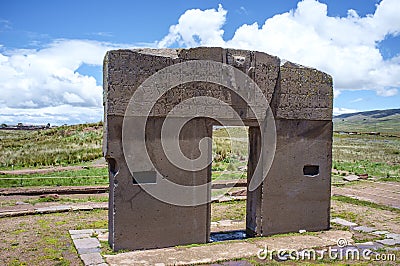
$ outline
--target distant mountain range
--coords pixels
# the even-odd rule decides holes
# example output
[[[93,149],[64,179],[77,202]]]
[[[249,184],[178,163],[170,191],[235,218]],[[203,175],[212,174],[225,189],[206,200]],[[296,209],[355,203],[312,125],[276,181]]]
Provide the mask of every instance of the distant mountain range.
[[[369,132],[392,133],[396,133],[396,135],[400,134],[400,109],[389,109],[385,110],[378,110],[345,114],[338,115],[333,117],[334,129],[335,131],[358,132]]]

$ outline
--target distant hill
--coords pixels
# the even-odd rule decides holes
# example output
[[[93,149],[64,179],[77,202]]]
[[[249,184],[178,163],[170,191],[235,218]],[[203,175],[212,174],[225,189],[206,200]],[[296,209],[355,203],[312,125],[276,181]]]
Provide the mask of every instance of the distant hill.
[[[338,115],[333,118],[334,128],[335,131],[358,132],[376,132],[393,134],[400,135],[400,109],[389,109],[385,110],[378,110],[346,114]]]

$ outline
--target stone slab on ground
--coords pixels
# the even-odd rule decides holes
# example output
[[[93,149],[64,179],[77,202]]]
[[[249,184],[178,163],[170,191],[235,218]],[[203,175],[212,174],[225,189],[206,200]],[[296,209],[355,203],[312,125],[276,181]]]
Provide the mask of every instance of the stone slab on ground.
[[[232,225],[233,221],[231,220],[220,220],[218,223],[218,225],[223,226],[228,226]]]
[[[384,250],[391,251],[400,251],[400,247],[393,247],[389,248],[387,248]]]
[[[400,234],[390,233],[389,233],[385,235],[387,239],[388,238],[392,238],[396,240],[400,241]]]
[[[76,249],[79,255],[85,266],[89,266],[94,265],[101,266],[106,265],[103,258],[100,253],[101,252],[99,238],[97,238],[100,234],[104,235],[108,233],[106,229],[84,229],[82,230],[69,230],[70,235],[72,239]]]
[[[98,248],[100,247],[100,243],[98,239],[93,237],[86,237],[88,238],[77,239],[73,239],[74,244],[77,249],[85,249],[94,248]]]
[[[100,203],[86,204],[64,205],[57,205],[45,207],[30,209],[2,210],[0,210],[0,218],[9,217],[14,217],[28,215],[42,214],[55,213],[73,211],[84,211],[96,209],[108,209],[108,202],[102,202]]]
[[[80,239],[87,238],[92,236],[92,234],[76,234],[72,235],[71,233],[71,237],[74,241],[74,239]]]
[[[359,180],[359,176],[355,175],[349,175],[342,178],[346,181],[351,181],[349,182],[354,181],[355,181]]]
[[[86,254],[99,253],[100,255],[101,251],[100,248],[77,248],[77,251],[79,255]]]
[[[370,242],[359,243],[355,243],[355,246],[358,248],[362,250],[366,249],[373,250],[377,250],[383,247],[383,244],[378,243],[370,241]]]
[[[39,208],[35,209],[35,212],[42,214],[45,213],[62,212],[68,211],[72,209],[72,207],[68,205],[61,205],[57,206],[52,206]]]
[[[85,265],[95,265],[99,264],[104,263],[103,257],[99,254],[101,253],[90,253],[88,254],[83,254],[81,255],[81,259]]]
[[[381,230],[377,231],[371,232],[371,234],[376,235],[385,235],[391,233],[388,231],[382,231]]]
[[[69,233],[72,235],[89,234],[90,235],[94,233],[95,231],[92,229],[83,229],[81,230],[69,230]]]
[[[248,241],[234,241],[220,242],[213,244],[207,244],[199,246],[177,247],[147,250],[142,250],[129,252],[112,255],[105,255],[106,262],[111,265],[175,265],[184,265],[200,263],[211,263],[223,260],[232,260],[240,258],[255,256],[259,250],[266,246],[270,249],[295,249],[297,250],[316,247],[321,247],[336,244],[337,240],[341,238],[347,239],[351,242],[352,233],[347,231],[336,231],[332,230],[328,231],[319,232],[314,235],[306,235],[265,237]]]
[[[106,229],[94,229],[95,233],[98,236],[96,236],[99,241],[103,241],[107,242],[108,240],[108,235],[109,237],[108,230]]]
[[[103,263],[105,262],[100,254],[101,253],[90,253],[88,254],[83,254],[80,256],[85,265],[97,265]]]
[[[219,189],[237,187],[246,187],[247,185],[247,180],[245,179],[241,179],[237,180],[217,180],[212,182],[211,187],[212,185],[211,189]]]
[[[400,244],[400,239],[396,239],[388,238],[387,239],[379,240],[375,241],[381,244],[391,246]]]
[[[366,233],[370,233],[377,230],[376,229],[376,228],[369,227],[365,226],[356,226],[358,227],[354,227],[353,230],[360,231]]]
[[[356,223],[350,222],[344,219],[340,218],[335,218],[330,221],[332,222],[343,226],[350,227],[357,226],[357,224]]]
[[[221,195],[223,196],[212,197],[211,202],[212,203],[218,203],[234,201],[246,200],[246,196],[231,196]]]
[[[0,212],[0,218],[11,217],[21,216],[30,215],[36,214],[35,210],[19,210],[15,211],[11,210],[13,211],[8,211]]]
[[[75,211],[80,210],[85,211],[89,211],[93,210],[93,207],[88,205],[84,205],[80,206],[72,206],[72,210]]]

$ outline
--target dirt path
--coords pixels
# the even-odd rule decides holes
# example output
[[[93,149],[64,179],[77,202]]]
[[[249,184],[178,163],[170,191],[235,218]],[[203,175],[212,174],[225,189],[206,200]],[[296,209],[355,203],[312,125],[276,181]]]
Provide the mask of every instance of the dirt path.
[[[59,187],[55,186],[55,187],[51,186],[45,187],[36,187],[30,188],[32,187],[9,188],[0,188],[0,196],[24,195],[32,195],[55,194],[89,194],[104,193],[108,191],[109,187],[107,184],[102,186],[67,186]]]
[[[400,218],[398,213],[392,211],[373,208],[366,206],[361,206],[339,201],[333,200],[331,203],[331,212],[333,216],[345,218],[347,220],[358,224],[375,228],[379,230],[388,231],[395,233],[400,234]]]
[[[4,213],[11,212],[18,212],[29,211],[34,210],[38,208],[55,207],[72,206],[70,207],[89,206],[96,206],[100,204],[104,204],[104,206],[107,206],[108,193],[100,193],[92,194],[94,193],[86,194],[72,194],[60,195],[56,194],[42,195],[18,195],[0,196],[0,218]]]
[[[59,166],[46,168],[40,169],[32,169],[12,170],[4,170],[0,171],[0,175],[8,174],[11,175],[17,175],[36,174],[40,174],[56,172],[62,171],[75,170],[87,169],[88,167],[95,168],[101,168],[106,167],[106,164],[92,164],[94,165],[86,166]]]
[[[392,182],[382,182],[362,181],[354,182],[354,184],[348,185],[341,187],[332,186],[332,195],[341,195],[355,198],[388,206],[395,208],[400,209],[400,183]]]
[[[107,210],[97,210],[95,211],[84,211],[68,212],[53,214],[29,215],[25,216],[1,218],[0,235],[0,265],[83,265],[77,254],[68,231],[81,228],[107,228]]]
[[[59,264],[82,265],[67,230],[107,228],[107,210],[98,209],[91,211],[69,211],[65,212],[0,218],[1,225],[0,230],[0,265],[52,265]],[[341,217],[361,225],[373,227],[379,230],[384,230],[400,234],[400,218],[397,212],[332,200],[332,213],[334,217]],[[60,202],[41,202],[33,203],[39,196],[18,195],[14,196],[0,196],[0,203],[4,203],[3,210],[8,211],[15,208],[31,210],[37,208],[53,207],[62,204],[77,207],[81,205],[90,206],[102,204],[108,204],[103,200],[107,193],[95,194],[60,195]],[[212,204],[212,214],[215,220],[211,224],[211,232],[241,229],[245,229],[245,201],[241,201],[234,204]],[[337,194],[350,195],[350,192],[367,190],[381,196],[388,196],[387,190],[393,198],[399,194],[400,183],[373,183],[362,181],[341,188],[333,187]],[[291,243],[301,243],[297,239],[293,240],[290,235],[285,237],[285,247],[290,247]],[[360,234],[358,240],[363,242],[371,240],[366,234]],[[213,253],[219,254],[212,245]],[[274,238],[264,238],[259,241],[269,240]],[[305,235],[307,239],[311,239],[312,235]],[[272,242],[267,245],[273,247]],[[349,240],[352,236],[346,236]],[[317,243],[312,241],[313,246]],[[230,251],[237,249],[226,249]],[[24,202],[29,204],[20,204]]]

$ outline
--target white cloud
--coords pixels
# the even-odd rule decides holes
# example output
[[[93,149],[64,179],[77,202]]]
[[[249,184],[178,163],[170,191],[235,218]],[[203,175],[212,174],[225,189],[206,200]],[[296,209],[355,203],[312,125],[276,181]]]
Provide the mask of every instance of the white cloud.
[[[77,103],[84,103],[84,100],[80,97],[74,93],[65,92],[63,95],[64,100],[68,103],[72,104]]]
[[[63,104],[62,105],[56,106],[37,108],[12,108],[6,107],[0,109],[0,119],[1,123],[5,123],[10,125],[14,125],[20,122],[27,124],[45,124],[50,123],[51,125],[74,124],[90,122],[96,122],[102,120],[103,116],[103,111],[101,107],[84,107],[74,106]]]
[[[66,112],[64,116],[71,116],[77,110],[96,108],[101,110],[102,104],[102,87],[98,85],[94,77],[80,74],[77,70],[82,64],[86,64],[101,67],[104,56],[107,50],[114,49],[118,46],[112,44],[85,40],[57,40],[41,50],[5,50],[0,55],[0,87],[1,97],[0,106],[1,110],[12,110],[21,115],[19,119],[28,119],[26,122],[36,122],[32,115],[48,119],[42,112],[48,108],[59,108]],[[0,115],[0,120],[18,119],[16,116],[4,115],[4,113]],[[59,107],[68,105],[79,108],[78,109],[64,108]],[[86,118],[88,112],[82,112],[81,117]],[[29,110],[30,115],[25,115],[25,110]],[[97,120],[101,119],[102,115],[97,115]],[[25,122],[20,120],[14,122]],[[51,109],[53,113],[57,111]]]
[[[12,29],[12,27],[10,21],[4,19],[0,19],[0,32]]]
[[[104,37],[113,37],[113,34],[110,32],[94,32],[88,35],[94,35]]]
[[[166,47],[176,43],[187,46],[205,45],[212,46],[224,46],[224,41],[222,37],[223,33],[222,27],[225,22],[227,11],[223,9],[221,5],[219,5],[218,10],[212,9],[205,10],[195,9],[187,10],[179,19],[178,24],[170,26],[168,35],[163,38],[158,44],[158,47]]]
[[[379,89],[377,90],[377,94],[380,96],[388,97],[397,95],[398,91],[398,89],[393,88],[391,89]]]
[[[333,110],[333,115],[335,116],[348,113],[354,113],[359,112],[359,110],[353,109],[344,108],[340,108],[334,107]]]
[[[355,103],[360,102],[364,100],[363,98],[357,98],[353,100],[348,103]]]
[[[248,15],[248,12],[245,7],[241,6],[240,6],[239,10],[235,11],[238,13],[244,15]]]
[[[171,26],[169,34],[158,45],[162,47],[177,44],[188,47],[200,45],[205,46],[220,46],[247,49],[260,50],[305,65],[315,67],[332,75],[334,79],[335,97],[339,96],[340,90],[351,89],[375,90],[379,96],[391,96],[397,93],[396,87],[400,87],[400,61],[398,57],[385,61],[376,45],[390,35],[397,36],[400,32],[400,0],[382,0],[376,9],[375,13],[363,17],[359,16],[355,10],[349,10],[346,17],[331,17],[327,15],[327,5],[314,0],[304,0],[299,2],[296,9],[275,16],[266,20],[264,24],[260,26],[256,23],[250,25],[244,24],[237,29],[232,39],[224,41],[222,37],[223,33],[222,27],[226,20],[226,12],[220,5],[218,10],[212,9],[203,11],[196,9],[187,11],[180,17],[178,24]]]
[[[353,10],[349,10],[346,17],[331,17],[327,15],[327,6],[315,0],[304,0],[299,2],[296,9],[267,19],[263,25],[253,24],[239,26],[231,40],[223,40],[227,11],[221,5],[216,9],[201,10],[197,9],[187,10],[179,19],[177,24],[170,27],[169,32],[161,41],[155,43],[139,44],[139,46],[151,46],[166,47],[176,45],[188,47],[195,46],[217,46],[259,50],[299,63],[315,67],[333,75],[334,79],[334,93],[335,99],[343,90],[351,89],[375,90],[379,96],[397,96],[400,85],[400,55],[384,60],[377,46],[383,40],[391,35],[396,36],[400,34],[400,0],[382,0],[373,14],[361,17]],[[0,44],[0,122],[51,123],[77,123],[89,121],[99,121],[102,117],[102,88],[93,76],[81,74],[78,70],[82,64],[97,66],[100,70],[105,52],[110,49],[125,48],[129,46],[88,40],[57,40],[42,49],[8,50]],[[334,113],[352,112],[357,110],[335,108]],[[0,31],[8,25],[8,21],[0,21]]]
[[[341,94],[341,90],[334,88],[333,89],[333,94],[334,98],[336,98]]]

